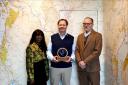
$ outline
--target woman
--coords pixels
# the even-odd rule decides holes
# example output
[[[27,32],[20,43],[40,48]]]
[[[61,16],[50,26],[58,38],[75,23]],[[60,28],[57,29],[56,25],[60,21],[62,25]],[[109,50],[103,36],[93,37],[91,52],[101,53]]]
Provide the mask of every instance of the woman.
[[[47,48],[45,40],[44,33],[40,30],[38,29],[34,31],[31,38],[30,42],[26,50],[26,64],[27,74],[27,78],[28,80],[27,85],[47,85],[47,81],[49,76],[48,69],[49,71],[49,66],[47,57],[46,52]]]

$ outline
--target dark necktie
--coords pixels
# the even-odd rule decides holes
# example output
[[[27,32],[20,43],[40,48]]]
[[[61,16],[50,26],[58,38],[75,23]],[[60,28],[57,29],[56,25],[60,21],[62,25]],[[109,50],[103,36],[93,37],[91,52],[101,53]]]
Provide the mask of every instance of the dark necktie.
[[[85,37],[84,40],[84,46],[85,46],[89,35]]]

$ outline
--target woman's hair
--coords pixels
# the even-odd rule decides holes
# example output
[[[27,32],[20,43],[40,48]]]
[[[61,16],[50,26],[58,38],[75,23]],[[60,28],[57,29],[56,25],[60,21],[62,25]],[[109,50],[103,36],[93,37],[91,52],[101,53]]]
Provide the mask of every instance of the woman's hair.
[[[39,46],[43,52],[44,51],[46,54],[47,48],[45,40],[45,37],[43,31],[39,30],[41,29],[36,29],[33,33],[29,44],[33,44],[31,43],[36,42],[36,36],[41,35],[42,37],[42,39],[40,43],[40,46]]]

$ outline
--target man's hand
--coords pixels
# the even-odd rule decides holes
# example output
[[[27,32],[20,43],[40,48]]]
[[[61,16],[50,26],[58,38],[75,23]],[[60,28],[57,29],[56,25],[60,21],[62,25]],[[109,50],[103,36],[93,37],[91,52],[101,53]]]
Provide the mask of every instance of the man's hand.
[[[86,67],[86,63],[83,61],[81,61],[80,60],[79,65],[82,69],[85,69]]]
[[[54,56],[52,61],[55,62],[60,62],[57,60],[57,56]]]
[[[68,62],[67,63],[71,62],[72,58],[69,56],[67,56],[68,59],[64,62]]]

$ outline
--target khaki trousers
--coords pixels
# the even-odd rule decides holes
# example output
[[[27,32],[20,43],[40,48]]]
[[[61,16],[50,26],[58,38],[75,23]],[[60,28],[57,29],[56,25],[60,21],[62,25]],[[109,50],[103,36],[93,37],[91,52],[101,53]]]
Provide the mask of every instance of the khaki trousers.
[[[65,68],[58,68],[50,67],[50,85],[59,85],[60,81],[62,82],[62,85],[70,85],[71,74],[72,68],[73,67]]]

